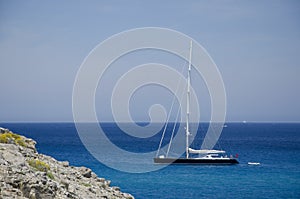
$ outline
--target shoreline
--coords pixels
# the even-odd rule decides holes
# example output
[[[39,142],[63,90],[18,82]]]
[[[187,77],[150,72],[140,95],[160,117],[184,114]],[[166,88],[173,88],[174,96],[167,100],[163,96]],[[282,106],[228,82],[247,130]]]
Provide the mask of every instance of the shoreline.
[[[97,176],[91,169],[84,167],[77,167],[69,165],[69,162],[65,161],[58,161],[50,156],[38,153],[35,147],[36,141],[18,134],[16,134],[7,129],[0,127],[0,194],[3,199],[8,198],[33,198],[59,199],[68,198],[80,199],[97,198],[114,198],[135,199],[131,194],[121,192],[119,187],[114,186],[110,187],[110,181]]]

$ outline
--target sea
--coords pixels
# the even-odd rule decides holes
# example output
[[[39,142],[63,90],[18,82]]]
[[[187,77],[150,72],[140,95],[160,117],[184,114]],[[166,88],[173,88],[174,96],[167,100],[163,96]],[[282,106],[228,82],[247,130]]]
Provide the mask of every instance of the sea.
[[[150,172],[130,173],[116,169],[106,165],[91,155],[81,140],[74,123],[0,123],[0,126],[33,139],[37,141],[37,152],[52,156],[59,161],[69,161],[71,165],[90,167],[98,176],[111,180],[111,185],[120,187],[121,191],[131,193],[135,198],[140,199],[158,198],[162,199],[181,198],[191,199],[208,198],[300,198],[300,123],[251,123],[226,123],[216,148],[222,145],[222,149],[234,155],[238,154],[239,164],[235,165],[170,165]],[[127,135],[122,136],[122,130],[114,123],[105,123],[103,129],[109,130],[110,140],[123,149],[135,153],[157,149],[162,133],[140,140]],[[208,124],[203,124],[198,128],[204,132]],[[248,162],[257,162],[261,165],[248,165]],[[201,137],[195,138],[194,143],[201,142]],[[106,150],[105,154],[109,155],[109,150]],[[117,162],[119,157],[113,157]],[[105,150],[104,147],[97,150]]]

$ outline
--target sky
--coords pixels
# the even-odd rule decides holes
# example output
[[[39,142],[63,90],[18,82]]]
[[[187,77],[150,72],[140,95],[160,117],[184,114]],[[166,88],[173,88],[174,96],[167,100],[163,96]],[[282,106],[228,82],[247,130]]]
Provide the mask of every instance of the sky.
[[[225,85],[227,100],[227,121],[249,121],[300,122],[300,114],[300,1],[255,1],[156,1],[67,1],[10,1],[0,0],[0,122],[57,122],[73,121],[72,110],[72,94],[74,81],[81,64],[90,51],[101,42],[113,35],[129,29],[145,27],[159,27],[173,29],[181,32],[191,37],[202,45],[213,59],[221,73]],[[131,112],[138,121],[148,119],[144,114],[140,113],[137,109]],[[204,109],[204,120],[209,120],[209,110]],[[103,112],[99,111],[104,119],[110,119]],[[143,99],[143,94],[137,97]]]

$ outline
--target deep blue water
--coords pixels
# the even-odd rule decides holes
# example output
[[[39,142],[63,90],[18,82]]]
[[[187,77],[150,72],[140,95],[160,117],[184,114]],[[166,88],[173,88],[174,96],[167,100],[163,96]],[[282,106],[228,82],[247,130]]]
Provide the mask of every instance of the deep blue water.
[[[233,154],[238,153],[240,164],[231,166],[195,166],[189,165],[181,166],[171,165],[163,169],[157,171],[146,173],[136,174],[121,172],[107,167],[96,160],[85,148],[78,135],[74,124],[70,123],[0,123],[0,126],[7,128],[17,133],[33,138],[38,142],[37,146],[38,152],[53,156],[58,160],[68,160],[72,165],[89,167],[95,171],[100,177],[104,177],[112,181],[112,185],[120,186],[122,191],[132,193],[137,199],[152,198],[300,198],[300,123],[229,123],[227,128],[224,128],[219,143],[225,150]],[[156,149],[161,135],[154,136],[149,140],[137,140],[120,134],[120,130],[113,124],[105,124],[103,128],[110,131],[110,139],[119,146],[129,151],[150,150]],[[250,162],[260,162],[261,166],[251,166],[246,164]],[[201,129],[205,129],[207,125],[203,125]],[[196,138],[195,143],[200,142]]]

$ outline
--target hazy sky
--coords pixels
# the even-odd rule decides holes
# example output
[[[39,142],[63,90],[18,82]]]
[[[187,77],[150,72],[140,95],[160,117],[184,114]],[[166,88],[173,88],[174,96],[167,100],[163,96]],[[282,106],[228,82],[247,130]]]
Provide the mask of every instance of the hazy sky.
[[[227,121],[300,121],[300,1],[161,1],[32,1],[8,1],[0,0],[0,121],[72,121],[72,90],[76,74],[83,60],[96,45],[110,36],[128,29],[151,26],[170,28],[184,33],[195,39],[206,49],[217,65],[222,75],[225,84],[227,96]],[[138,119],[143,120],[143,116],[137,115]]]

